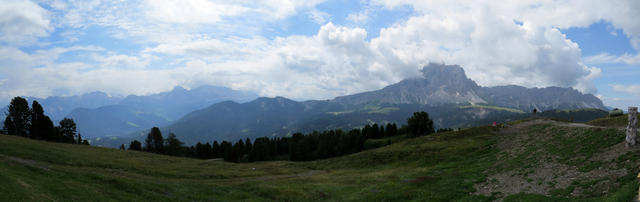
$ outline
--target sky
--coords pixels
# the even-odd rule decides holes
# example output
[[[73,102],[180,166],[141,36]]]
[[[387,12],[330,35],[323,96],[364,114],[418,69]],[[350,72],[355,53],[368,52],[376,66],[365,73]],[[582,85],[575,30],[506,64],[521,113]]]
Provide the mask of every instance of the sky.
[[[482,86],[519,85],[530,87],[560,86],[574,88],[582,92],[596,95],[608,106],[623,108],[640,105],[640,0],[564,0],[508,1],[352,0],[272,0],[252,1],[183,0],[115,1],[85,0],[72,1],[50,0],[0,0],[0,103],[7,103],[13,96],[67,96],[100,91],[116,96],[133,94],[144,95],[171,90],[176,86],[190,88],[206,85],[226,86],[238,90],[251,91],[267,97],[282,96],[298,100],[315,99],[329,99],[338,96],[378,89],[406,78],[417,77],[421,68],[430,62],[461,65],[468,76]]]

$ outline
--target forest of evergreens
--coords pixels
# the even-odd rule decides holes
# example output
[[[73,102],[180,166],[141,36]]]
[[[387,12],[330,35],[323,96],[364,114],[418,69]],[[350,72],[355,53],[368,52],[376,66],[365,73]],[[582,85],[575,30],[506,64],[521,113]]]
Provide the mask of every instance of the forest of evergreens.
[[[45,114],[42,106],[37,101],[33,100],[31,107],[29,107],[28,101],[21,97],[14,97],[10,103],[3,126],[3,131],[0,132],[10,135],[22,136],[33,139],[58,142],[84,144],[89,145],[88,141],[82,139],[81,135],[76,133],[76,124],[73,119],[65,118],[59,122],[59,126],[54,126],[53,121]]]
[[[257,138],[253,141],[249,138],[232,142],[224,141],[220,142],[216,141],[203,143],[199,142],[192,146],[185,146],[172,132],[164,139],[159,128],[153,126],[143,144],[136,140],[131,142],[128,149],[168,155],[207,159],[221,158],[230,162],[247,162],[277,160],[306,161],[335,157],[363,151],[365,140],[391,137],[403,134],[408,134],[412,137],[427,135],[435,132],[432,121],[426,112],[417,112],[408,119],[408,124],[400,128],[394,123],[387,123],[386,125],[368,124],[361,129],[357,128],[346,132],[342,130],[329,130],[321,132],[315,131],[309,134],[295,133],[289,137]],[[437,130],[443,132],[450,131],[451,129]],[[124,150],[125,146],[121,145],[120,149]]]
[[[416,112],[407,120],[407,124],[400,128],[394,123],[380,124],[375,123],[347,131],[339,130],[316,131],[307,134],[297,133],[287,137],[263,137],[252,140],[248,138],[234,142],[224,141],[216,141],[203,143],[199,142],[191,146],[187,146],[177,138],[176,134],[171,133],[165,138],[157,126],[151,129],[143,143],[134,139],[129,145],[128,150],[134,150],[168,155],[206,159],[214,159],[219,158],[231,162],[247,162],[277,160],[306,161],[335,157],[359,152],[365,149],[364,144],[367,139],[376,139],[392,137],[407,133],[410,138],[434,133],[433,123],[426,112]],[[83,140],[80,134],[76,133],[76,125],[73,119],[65,118],[59,122],[59,126],[54,126],[53,121],[45,114],[41,105],[34,100],[30,108],[27,99],[16,96],[11,102],[4,122],[3,133],[35,139],[49,141],[83,144],[89,144],[88,140]],[[121,145],[120,149],[124,150],[126,145]],[[442,129],[437,132],[451,130],[449,129]]]

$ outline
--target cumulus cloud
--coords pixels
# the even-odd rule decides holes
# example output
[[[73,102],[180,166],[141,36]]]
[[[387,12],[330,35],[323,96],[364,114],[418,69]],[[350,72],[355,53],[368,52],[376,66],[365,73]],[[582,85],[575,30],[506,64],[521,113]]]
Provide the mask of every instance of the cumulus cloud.
[[[624,55],[617,56],[606,53],[602,53],[597,55],[587,57],[583,60],[587,63],[594,64],[612,64],[616,63],[633,64],[640,64],[640,54],[633,55],[628,53],[622,54]]]
[[[531,25],[535,27],[555,27],[559,28],[586,27],[597,21],[603,20],[611,23],[615,29],[622,29],[627,36],[631,38],[632,45],[638,50],[640,50],[640,24],[635,19],[640,19],[640,12],[636,12],[640,7],[640,1],[630,0],[614,0],[610,1],[586,0],[578,0],[556,1],[552,0],[532,1],[449,1],[445,2],[430,0],[373,0],[373,2],[384,6],[390,8],[406,5],[412,6],[415,10],[424,14],[443,16],[448,14],[488,8],[495,16],[505,16]]]
[[[92,58],[96,61],[100,63],[101,68],[109,68],[138,69],[147,67],[150,63],[152,56],[150,55],[144,55],[143,57],[131,56],[122,54],[105,56],[95,54]]]
[[[152,1],[148,0],[144,2],[144,7],[148,8],[147,15],[152,18],[160,21],[174,23],[186,23],[190,24],[205,23],[215,23],[220,21],[222,17],[229,16],[236,16],[248,11],[249,8],[239,5],[230,4],[205,0],[180,1],[160,0],[154,0]]]
[[[637,85],[629,84],[631,85],[615,84],[610,84],[609,86],[614,90],[620,92],[631,94],[636,96],[640,96],[640,85],[635,84]]]
[[[309,11],[309,16],[312,20],[318,24],[323,24],[330,20],[331,16],[331,15],[325,12],[318,11],[316,10],[311,10],[313,11]]]
[[[39,37],[47,36],[51,32],[53,27],[51,26],[49,18],[49,12],[33,2],[26,0],[2,0],[0,8],[0,29],[0,42],[11,44],[19,44],[32,43]]]
[[[222,85],[237,89],[255,91],[264,96],[282,96],[301,99],[326,99],[341,95],[377,89],[406,78],[419,76],[419,68],[431,62],[440,62],[462,65],[471,78],[485,86],[513,84],[535,87],[552,86],[573,87],[590,94],[597,91],[592,81],[601,73],[600,68],[584,65],[605,61],[637,62],[632,54],[626,59],[617,59],[609,55],[583,59],[579,45],[569,40],[560,30],[571,27],[585,27],[601,20],[609,21],[614,28],[622,30],[635,44],[640,35],[640,25],[632,19],[638,19],[638,1],[517,1],[501,2],[413,1],[407,0],[397,1],[375,0],[371,3],[393,10],[400,6],[411,6],[416,13],[379,31],[378,37],[367,39],[370,34],[361,27],[340,25],[327,21],[331,17],[315,10],[315,6],[324,1],[237,1],[229,2],[196,0],[178,4],[170,1],[146,1],[139,5],[134,2],[65,2],[52,5],[58,25],[83,28],[92,25],[109,28],[109,34],[122,39],[134,40],[142,46],[141,51],[132,53],[107,52],[98,47],[74,47],[92,53],[89,62],[56,62],[59,55],[71,50],[54,48],[28,53],[16,48],[0,47],[0,73],[6,75],[4,84],[0,86],[0,97],[28,94],[40,96],[49,95],[56,89],[67,89],[71,94],[99,90],[119,94],[146,94],[170,89],[176,85],[193,87],[204,84]],[[259,34],[267,28],[261,26],[297,15],[314,19],[321,24],[317,33],[309,36],[293,35],[267,38]],[[369,20],[366,11],[351,14],[346,18],[357,25]],[[18,66],[25,67],[14,73],[11,69]]]
[[[369,19],[369,15],[368,12],[364,11],[366,12],[360,12],[352,13],[347,16],[347,20],[348,20],[354,23],[358,24],[362,24],[366,23]]]

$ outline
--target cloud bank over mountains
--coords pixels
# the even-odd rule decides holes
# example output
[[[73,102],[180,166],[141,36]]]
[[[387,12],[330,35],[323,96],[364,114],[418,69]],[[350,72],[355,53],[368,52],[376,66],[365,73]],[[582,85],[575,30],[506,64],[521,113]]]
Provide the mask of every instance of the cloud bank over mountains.
[[[205,84],[225,86],[235,89],[253,91],[263,96],[282,96],[301,99],[326,99],[342,95],[377,89],[405,78],[419,76],[421,67],[431,62],[462,65],[471,79],[484,86],[515,84],[530,87],[558,86],[575,88],[586,93],[597,93],[593,80],[601,74],[601,68],[585,65],[579,44],[568,39],[562,30],[575,27],[587,27],[595,22],[606,21],[626,35],[633,48],[640,50],[640,2],[635,0],[621,1],[473,1],[391,1],[381,0],[363,1],[363,9],[351,11],[343,20],[334,19],[339,15],[320,9],[325,1],[236,1],[232,2],[200,0],[188,1],[91,1],[69,2],[53,0],[33,1],[4,1],[0,3],[0,89],[0,100],[7,100],[13,96],[24,95],[38,96],[78,94],[98,90],[114,94],[148,94],[172,89],[176,85],[194,87]],[[377,30],[367,29],[367,24],[376,23],[368,17],[382,11],[391,12],[404,7],[412,8],[413,13]],[[615,56],[604,53],[599,57],[589,57],[590,61],[607,62],[618,61],[637,64],[638,55]],[[291,30],[297,22],[307,25],[310,34],[297,34]],[[356,25],[338,21],[357,22]]]

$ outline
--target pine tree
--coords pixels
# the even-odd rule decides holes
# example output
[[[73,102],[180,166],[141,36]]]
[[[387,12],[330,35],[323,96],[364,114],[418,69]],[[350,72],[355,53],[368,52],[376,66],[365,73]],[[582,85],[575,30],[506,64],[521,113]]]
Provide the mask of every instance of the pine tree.
[[[53,123],[49,117],[45,115],[42,107],[35,99],[32,103],[30,132],[32,138],[37,139],[47,140],[49,141],[54,140],[55,130]]]
[[[213,158],[220,158],[222,157],[220,145],[219,145],[218,141],[214,141],[212,147]]]
[[[249,154],[253,148],[253,146],[250,139],[248,138],[246,138],[245,145],[245,149],[244,154]]]
[[[133,141],[129,144],[129,146],[128,150],[132,150],[141,151],[142,149],[141,143],[139,141],[135,140]]]
[[[15,127],[12,121],[12,119],[7,116],[5,119],[3,126],[3,132],[8,135],[14,133],[15,133]]]
[[[122,150],[125,150],[125,148],[124,144],[121,144],[120,148],[118,149]]]
[[[413,116],[408,119],[407,121],[409,133],[414,137],[419,136],[430,134],[435,132],[433,126],[433,122],[429,117],[428,113],[423,111],[421,112],[414,112]]]
[[[166,148],[166,153],[170,155],[179,156],[183,155],[182,152],[182,146],[184,143],[179,140],[174,133],[170,133],[166,139],[165,141],[166,143],[165,150]]]
[[[41,131],[41,121],[44,121],[44,111],[42,107],[38,102],[34,100],[32,103],[31,118],[30,133],[32,138],[37,139],[44,139],[44,135],[45,131]]]
[[[59,122],[60,126],[60,132],[62,137],[61,142],[66,142],[70,143],[75,142],[76,130],[76,125],[72,118],[65,118]]]
[[[10,135],[15,135],[19,136],[30,137],[29,131],[31,123],[31,111],[28,104],[27,100],[23,98],[19,97],[14,97],[10,103],[7,116],[6,116],[4,124],[4,130]]]
[[[153,127],[148,134],[146,139],[145,140],[145,144],[144,151],[155,153],[163,153],[164,151],[164,141],[161,132],[158,127]]]

